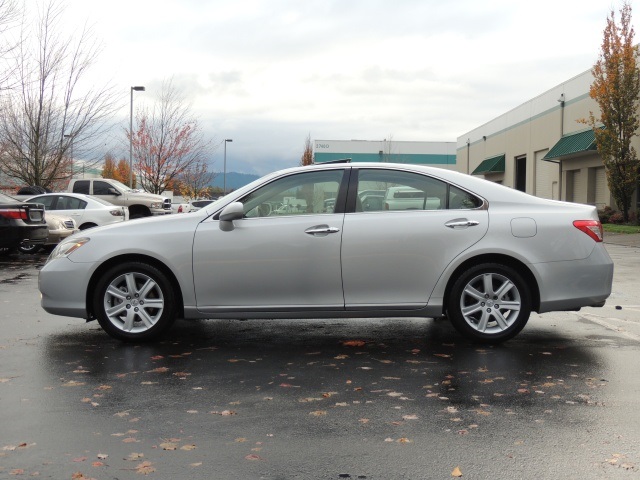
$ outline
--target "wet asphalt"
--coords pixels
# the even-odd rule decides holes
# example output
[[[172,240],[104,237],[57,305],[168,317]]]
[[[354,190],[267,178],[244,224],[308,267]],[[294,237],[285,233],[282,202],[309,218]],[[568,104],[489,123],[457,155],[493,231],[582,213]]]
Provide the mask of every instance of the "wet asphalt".
[[[474,345],[459,337],[446,320],[405,319],[240,321],[232,320],[178,321],[165,339],[154,344],[130,345],[111,340],[95,323],[49,315],[38,306],[37,273],[46,256],[13,256],[0,260],[0,478],[105,479],[153,478],[166,479],[447,479],[462,475],[462,479],[600,479],[637,478],[640,474],[640,285],[640,246],[610,242],[607,247],[616,264],[613,295],[604,308],[532,316],[524,332],[500,347]]]

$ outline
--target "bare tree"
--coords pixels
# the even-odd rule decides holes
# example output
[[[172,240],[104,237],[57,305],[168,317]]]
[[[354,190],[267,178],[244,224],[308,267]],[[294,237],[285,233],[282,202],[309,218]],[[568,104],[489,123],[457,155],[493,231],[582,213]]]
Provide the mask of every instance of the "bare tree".
[[[0,0],[0,59],[6,60],[9,55],[16,49],[19,41],[11,37],[10,32],[17,27],[20,16],[20,11],[15,0]],[[8,80],[11,75],[11,69],[4,69],[0,74],[0,90],[6,89]]]
[[[6,91],[0,103],[0,144],[3,150],[0,160],[0,171],[16,182],[45,187],[53,186],[72,176],[74,166],[71,151],[89,158],[100,143],[95,139],[105,131],[107,123],[118,105],[112,87],[107,85],[100,87],[81,85],[81,81],[98,56],[99,48],[89,27],[81,28],[77,36],[66,37],[62,33],[61,25],[64,9],[56,0],[51,0],[47,3],[38,4],[35,21],[24,22],[21,30],[20,41],[10,62],[13,87]]]
[[[206,164],[211,142],[204,140],[203,134],[197,120],[190,112],[190,107],[169,80],[164,82],[158,101],[152,110],[141,109],[136,116],[137,131],[126,133],[132,142],[134,162],[139,174],[139,182],[143,189],[149,192],[160,194],[172,186],[184,172],[199,164]]]
[[[198,161],[182,172],[178,179],[179,185],[178,189],[181,195],[189,199],[197,199],[211,196],[211,183],[217,175],[213,172],[208,170],[208,166],[206,162],[202,161]]]

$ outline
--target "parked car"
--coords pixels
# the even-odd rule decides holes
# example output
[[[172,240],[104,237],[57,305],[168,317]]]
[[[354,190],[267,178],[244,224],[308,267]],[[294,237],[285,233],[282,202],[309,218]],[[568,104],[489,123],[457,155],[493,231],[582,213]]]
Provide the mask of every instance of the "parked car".
[[[171,206],[172,211],[174,214],[177,213],[187,213],[191,210],[190,205],[189,203],[172,203]]]
[[[9,253],[22,245],[40,245],[44,243],[48,233],[47,224],[45,220],[45,213],[43,205],[39,204],[30,204],[15,199],[7,195],[0,193],[0,253]]]
[[[129,219],[129,212],[127,206],[117,206],[99,198],[83,194],[65,193],[50,193],[29,198],[27,202],[37,202],[43,204],[48,212],[54,212],[59,215],[66,216],[73,218],[79,229],[84,230],[93,227],[123,222]]]
[[[128,207],[131,218],[140,218],[148,216],[166,215],[172,213],[171,202],[169,198],[139,190],[130,189],[129,187],[114,179],[102,178],[98,179],[71,179],[66,190],[71,193],[91,195],[118,206],[124,206]]]
[[[97,229],[63,242],[54,250],[40,272],[39,283],[43,308],[53,314],[97,320],[107,333],[122,340],[139,341],[158,337],[170,327],[176,318],[230,318],[447,317],[461,334],[476,341],[497,343],[513,337],[526,325],[532,311],[544,312],[602,306],[612,291],[613,263],[602,243],[603,235],[595,207],[542,199],[479,178],[447,170],[415,165],[380,163],[336,163],[295,168],[273,173],[231,193],[212,206],[187,215],[145,219]],[[438,198],[438,208],[357,212],[358,191],[382,188],[403,188],[421,190],[423,198]],[[286,213],[260,207],[289,197],[288,205],[304,203],[307,207]],[[326,196],[338,191],[334,208],[326,213]]]
[[[48,235],[44,243],[45,244],[23,244],[18,247],[19,251],[26,254],[34,254],[38,252],[42,249],[51,249],[61,241],[73,234],[79,231],[74,220],[72,218],[63,216],[55,215],[48,212],[45,216],[48,229]]]
[[[190,210],[191,212],[199,210],[209,205],[215,201],[216,200],[210,199],[201,199],[199,200],[193,200],[189,202],[190,206]]]

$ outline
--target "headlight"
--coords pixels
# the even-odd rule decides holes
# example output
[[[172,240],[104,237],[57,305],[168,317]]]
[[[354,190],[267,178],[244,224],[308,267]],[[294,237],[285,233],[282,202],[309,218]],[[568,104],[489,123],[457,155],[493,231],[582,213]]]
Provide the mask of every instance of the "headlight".
[[[150,208],[157,209],[157,208],[161,208],[162,206],[162,204],[160,203],[151,203],[150,206]]]
[[[73,236],[71,240],[60,243],[53,251],[50,255],[47,261],[48,262],[61,257],[65,257],[69,255],[90,241],[90,238],[87,237],[73,238]]]

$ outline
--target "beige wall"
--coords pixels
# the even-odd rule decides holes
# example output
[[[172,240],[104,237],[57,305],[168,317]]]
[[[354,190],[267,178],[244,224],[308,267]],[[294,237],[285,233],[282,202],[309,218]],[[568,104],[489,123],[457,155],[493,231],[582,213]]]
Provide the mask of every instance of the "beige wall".
[[[473,130],[459,137],[457,143],[457,163],[462,171],[470,174],[485,159],[501,154],[505,155],[505,174],[491,174],[486,176],[486,180],[497,181],[513,188],[516,183],[516,158],[526,155],[526,192],[537,196],[578,202],[594,204],[601,208],[606,204],[616,208],[603,178],[602,161],[596,152],[585,152],[570,158],[562,159],[562,175],[558,163],[541,160],[563,135],[584,131],[589,126],[578,121],[587,118],[592,110],[597,115],[597,104],[587,95],[592,78],[589,70],[579,75]],[[636,150],[640,152],[640,140],[637,136],[633,142]]]

